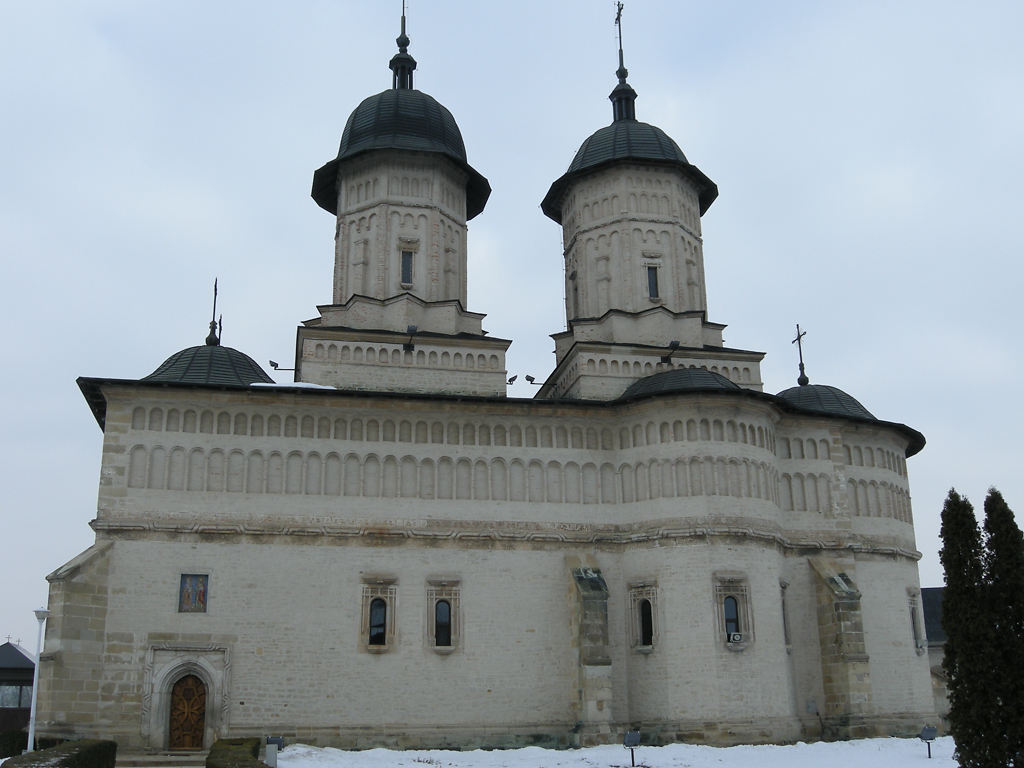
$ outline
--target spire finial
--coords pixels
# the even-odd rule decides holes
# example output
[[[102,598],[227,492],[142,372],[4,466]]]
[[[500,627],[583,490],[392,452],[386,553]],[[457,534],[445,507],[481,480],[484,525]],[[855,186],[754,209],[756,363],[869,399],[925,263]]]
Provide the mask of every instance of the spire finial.
[[[613,121],[628,120],[635,120],[635,101],[637,94],[627,82],[628,71],[625,67],[622,40],[622,25],[621,20],[624,4],[617,0],[615,22],[618,29],[618,56],[619,66],[616,72],[618,83],[609,96],[613,104]]]
[[[622,28],[621,19],[623,7],[623,3],[619,0],[616,4],[616,15],[615,22],[618,32],[618,41],[619,45],[618,49],[619,67],[616,73],[619,79],[619,84],[624,84],[628,75],[628,71],[624,65],[624,58],[622,40]]]
[[[406,33],[406,4],[403,0],[402,9],[400,34],[396,41],[399,51],[390,61],[389,66],[393,72],[393,89],[413,89],[413,72],[416,67],[416,60],[407,52],[410,41]]]
[[[217,292],[218,294],[217,282],[217,278],[215,278],[214,288],[213,307],[212,315],[210,325],[210,332],[206,339],[206,345],[212,346],[216,346],[220,344],[220,338],[218,334],[218,326],[216,314]]]
[[[802,338],[806,335],[806,331],[801,331],[799,324],[796,324],[796,330],[797,334],[795,339],[790,342],[798,345],[799,363],[799,375],[797,381],[798,385],[805,386],[809,384],[809,379],[805,373],[805,368],[802,355]]]

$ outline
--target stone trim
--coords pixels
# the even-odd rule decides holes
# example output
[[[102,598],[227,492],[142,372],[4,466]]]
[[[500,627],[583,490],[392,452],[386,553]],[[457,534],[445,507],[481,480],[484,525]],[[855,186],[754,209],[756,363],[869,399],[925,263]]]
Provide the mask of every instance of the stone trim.
[[[798,537],[771,526],[755,527],[746,521],[710,523],[706,520],[690,520],[679,518],[648,526],[598,525],[570,523],[497,523],[489,521],[434,520],[430,521],[388,521],[385,529],[380,522],[356,521],[349,525],[311,524],[280,525],[251,523],[227,525],[196,522],[190,524],[147,520],[94,520],[89,524],[95,532],[113,535],[161,532],[171,537],[187,534],[206,535],[284,536],[305,538],[365,539],[371,544],[382,540],[477,542],[486,548],[497,542],[564,545],[571,544],[621,547],[674,540],[726,538],[769,544],[785,550],[867,554],[918,561],[922,556],[920,552],[892,543],[862,537]]]
[[[229,646],[214,644],[160,643],[147,647],[143,670],[143,691],[140,718],[140,729],[144,742],[154,749],[167,749],[169,736],[170,692],[175,681],[186,674],[194,674],[202,680],[207,690],[207,716],[205,726],[204,746],[209,747],[217,737],[223,736],[228,722],[229,686],[231,667]]]

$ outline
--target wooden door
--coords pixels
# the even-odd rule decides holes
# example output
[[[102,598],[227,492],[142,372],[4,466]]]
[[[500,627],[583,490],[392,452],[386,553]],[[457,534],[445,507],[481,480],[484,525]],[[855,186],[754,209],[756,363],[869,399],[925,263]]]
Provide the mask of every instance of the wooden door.
[[[204,746],[204,735],[206,692],[205,686],[199,678],[193,675],[187,675],[176,682],[172,688],[170,709],[169,748],[173,750],[201,750]]]

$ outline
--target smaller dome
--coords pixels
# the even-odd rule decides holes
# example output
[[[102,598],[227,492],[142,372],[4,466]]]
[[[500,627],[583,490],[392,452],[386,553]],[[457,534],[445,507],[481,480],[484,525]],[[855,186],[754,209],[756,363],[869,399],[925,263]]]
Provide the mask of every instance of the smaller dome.
[[[778,393],[777,397],[803,411],[831,416],[849,417],[864,420],[877,421],[876,417],[871,413],[858,401],[849,394],[838,388],[826,385],[810,384],[790,388]]]
[[[619,399],[626,400],[649,395],[701,391],[734,391],[742,388],[722,375],[703,368],[675,368],[645,377],[631,384]]]
[[[235,349],[214,344],[208,344],[181,350],[167,359],[152,373],[140,380],[152,382],[239,387],[248,387],[254,383],[275,384],[274,380],[250,357]]]

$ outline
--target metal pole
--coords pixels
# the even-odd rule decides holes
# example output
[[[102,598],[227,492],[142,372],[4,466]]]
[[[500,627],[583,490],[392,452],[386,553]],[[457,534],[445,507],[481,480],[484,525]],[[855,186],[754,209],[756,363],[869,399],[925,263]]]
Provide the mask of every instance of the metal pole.
[[[38,622],[37,653],[34,668],[30,710],[30,716],[27,747],[26,752],[34,751],[39,673],[43,632],[43,627],[49,613],[46,609],[38,609],[33,612]]]

